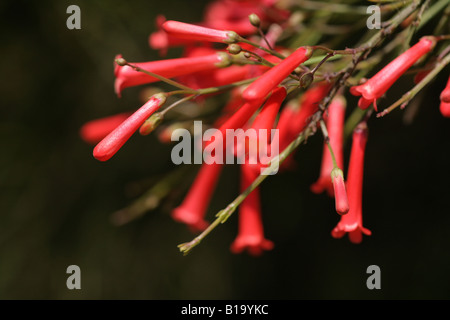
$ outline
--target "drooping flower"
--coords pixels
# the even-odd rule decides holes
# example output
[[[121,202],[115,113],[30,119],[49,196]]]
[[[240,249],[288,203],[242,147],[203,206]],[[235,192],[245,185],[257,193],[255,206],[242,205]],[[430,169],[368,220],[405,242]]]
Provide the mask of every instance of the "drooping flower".
[[[221,172],[223,166],[221,164],[213,163],[211,164],[203,163],[192,185],[180,206],[179,206],[172,211],[172,218],[176,221],[183,223],[189,226],[193,232],[202,231],[208,226],[208,222],[204,220],[207,210]]]
[[[256,256],[261,255],[263,251],[272,250],[274,246],[272,241],[265,239],[261,214],[261,210],[259,188],[257,187],[244,199],[239,208],[238,235],[231,245],[230,250],[234,253],[240,253],[246,250],[252,255]],[[241,164],[241,191],[243,192],[257,177],[258,173],[247,164]]]
[[[313,51],[311,47],[300,47],[277,65],[271,68],[246,88],[243,93],[244,99],[249,101],[252,100],[263,99],[277,86],[294,70],[302,63],[309,59]]]
[[[397,57],[371,78],[362,85],[354,86],[350,88],[351,95],[362,96],[358,102],[358,106],[362,109],[367,109],[373,102],[375,110],[377,110],[376,100],[382,97],[389,88],[415,63],[423,56],[434,48],[435,40],[433,37],[422,37],[416,44]]]
[[[132,63],[134,65],[142,69],[167,78],[171,78],[196,72],[212,70],[219,68],[228,66],[231,61],[229,55],[224,52],[216,52],[216,53],[200,56],[162,60],[146,62]],[[116,63],[115,68],[115,91],[118,96],[120,96],[123,89],[129,87],[160,81],[160,80],[143,72],[137,71],[133,68],[127,65],[121,66]],[[116,59],[121,58],[121,55],[117,55]]]
[[[362,234],[371,235],[371,231],[363,227],[362,208],[363,181],[365,148],[367,141],[367,126],[365,123],[361,123],[354,131],[348,171],[347,184],[347,192],[349,204],[349,210],[347,214],[342,215],[339,222],[336,227],[332,230],[331,235],[335,238],[341,238],[347,233],[349,234],[349,238],[352,243],[360,243],[362,240]]]
[[[282,135],[286,135],[285,141],[286,145],[292,141],[298,134],[302,132],[309,123],[312,115],[319,110],[319,104],[322,100],[328,93],[331,88],[331,84],[325,82],[321,82],[309,87],[300,99],[299,104],[300,106],[297,110],[297,112],[293,119],[291,119],[291,125],[287,129],[282,131],[287,131]]]
[[[110,133],[132,114],[128,112],[124,112],[110,116],[92,120],[84,124],[80,129],[80,137],[86,142],[90,144],[94,145],[98,143]]]
[[[341,215],[348,213],[349,209],[348,197],[347,194],[344,180],[342,170],[336,167],[331,171],[331,178],[333,186],[334,191],[335,203],[336,212]]]
[[[162,28],[165,30],[168,35],[181,39],[186,39],[196,41],[200,41],[229,43],[233,43],[237,41],[238,37],[237,33],[235,31],[221,30],[206,27],[172,20],[168,20],[162,24]]]
[[[446,86],[442,92],[441,92],[440,96],[440,100],[445,103],[450,103],[450,76],[447,82]]]
[[[149,117],[164,104],[166,97],[164,94],[155,94],[140,108],[136,111],[118,126],[97,144],[93,151],[93,155],[97,160],[106,161],[110,159],[140,127],[145,121]]]
[[[187,224],[194,231],[199,231],[205,229],[208,225],[204,218],[222,169],[222,164],[212,162],[211,164],[203,163],[193,183],[181,205],[172,211],[172,217],[177,221]],[[261,104],[252,102],[254,103],[245,103],[233,114],[225,114],[216,121],[215,125],[221,133],[222,137],[226,137],[226,129],[238,129],[243,126],[258,108]],[[242,104],[240,99],[234,100],[233,98],[227,106],[227,111],[232,111],[238,107],[234,102]]]
[[[345,113],[346,106],[346,102],[343,96],[338,96],[329,104],[327,111],[324,115],[326,117],[325,121],[328,133],[329,141],[334,154],[335,155],[336,163],[339,168],[343,168],[344,161],[343,160],[343,133]],[[334,167],[332,159],[327,143],[324,143],[322,157],[321,169],[319,178],[311,187],[311,191],[315,193],[321,193],[326,191],[330,197],[334,196],[334,190],[331,178],[331,173]]]

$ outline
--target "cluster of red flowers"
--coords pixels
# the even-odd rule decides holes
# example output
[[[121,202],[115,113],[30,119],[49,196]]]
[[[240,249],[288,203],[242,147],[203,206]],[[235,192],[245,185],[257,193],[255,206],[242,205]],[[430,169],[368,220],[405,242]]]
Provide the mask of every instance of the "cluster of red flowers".
[[[222,88],[227,85],[231,93],[221,115],[214,124],[223,134],[228,129],[248,128],[263,129],[279,129],[279,150],[285,150],[311,123],[312,117],[318,113],[326,132],[320,178],[310,186],[313,193],[325,192],[335,199],[336,210],[341,219],[331,233],[334,238],[342,238],[347,232],[352,243],[362,242],[362,234],[370,235],[371,231],[363,227],[362,206],[364,156],[368,135],[367,122],[363,119],[353,131],[351,151],[346,183],[344,179],[343,130],[347,103],[342,90],[337,90],[330,96],[336,83],[334,78],[326,78],[316,81],[311,70],[302,64],[310,59],[318,48],[305,46],[294,49],[274,47],[290,14],[288,10],[278,8],[276,0],[217,0],[208,6],[203,21],[196,24],[191,24],[168,20],[161,16],[157,20],[158,30],[150,35],[149,42],[152,49],[158,50],[164,56],[171,47],[180,46],[184,48],[183,57],[149,62],[127,63],[119,54],[116,58],[115,75],[115,91],[119,97],[125,88],[159,81],[163,79],[174,79],[183,86],[178,92],[185,96],[207,94],[215,91],[200,91],[206,88]],[[82,128],[81,135],[88,143],[98,143],[94,149],[94,157],[101,161],[109,160],[140,127],[142,133],[149,133],[162,117],[154,117],[171,93],[158,93],[150,98],[144,105],[132,114],[122,114],[90,122]],[[423,37],[364,83],[350,87],[350,93],[360,97],[358,107],[365,110],[371,106],[377,111],[377,102],[400,77],[422,57],[432,51],[436,42],[435,37]],[[206,230],[209,224],[205,219],[208,207],[221,172],[222,165],[215,163],[209,164],[203,163],[184,200],[172,213],[173,219],[186,224],[195,232]],[[239,205],[239,232],[231,247],[231,252],[238,253],[247,250],[250,254],[257,255],[274,247],[273,243],[265,238],[261,216],[260,195],[257,186]],[[241,192],[245,191],[259,175],[261,166],[244,163],[241,167]],[[450,118],[450,78],[440,97],[442,114]],[[287,100],[288,94],[300,87],[304,74],[314,80],[304,85],[305,89],[303,93]],[[282,163],[282,170],[291,170],[294,164],[292,154]],[[253,56],[258,63],[235,63],[242,55],[250,61]],[[259,143],[267,147],[273,142],[270,138]],[[262,30],[268,30],[263,38],[257,32]],[[329,104],[323,102],[331,96]]]

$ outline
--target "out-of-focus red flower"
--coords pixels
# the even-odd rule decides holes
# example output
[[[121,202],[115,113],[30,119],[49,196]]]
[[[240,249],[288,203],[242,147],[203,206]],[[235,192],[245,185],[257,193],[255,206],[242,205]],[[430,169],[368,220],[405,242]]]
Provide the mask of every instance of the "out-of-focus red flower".
[[[80,136],[83,140],[89,144],[94,145],[101,141],[104,138],[132,114],[128,112],[122,113],[98,119],[95,119],[85,123],[80,129]]]
[[[440,96],[440,100],[445,103],[450,103],[450,76],[447,82],[446,86],[442,92],[441,92]]]
[[[217,29],[224,30],[232,30],[241,35],[246,36],[255,33],[256,29],[249,21],[249,15],[253,13],[257,15],[260,18],[263,28],[272,23],[278,23],[286,21],[290,15],[289,11],[280,9],[275,6],[277,1],[251,0],[219,0],[211,3],[206,8],[204,16],[204,22],[206,26]]]
[[[237,237],[233,242],[230,249],[234,253],[240,253],[246,250],[252,255],[256,256],[260,255],[265,251],[273,249],[274,245],[272,241],[265,239],[264,234],[261,212],[259,188],[257,187],[244,199],[239,208],[239,229]],[[249,164],[241,164],[241,193],[257,178],[258,174]]]
[[[218,42],[227,43],[235,43],[237,39],[237,35],[236,31],[215,29],[193,24],[170,20],[168,20],[162,24],[162,27],[167,34],[174,37],[181,39],[186,39],[196,41]]]
[[[222,165],[215,163],[209,164],[203,163],[192,185],[180,206],[174,209],[172,213],[172,218],[179,222],[184,223],[190,227],[193,232],[202,231],[208,226],[208,222],[204,220],[207,210],[222,169]]]
[[[450,102],[446,102],[442,101],[440,103],[440,110],[441,114],[445,117],[450,118]]]
[[[291,107],[282,111],[277,127],[279,130],[279,141],[280,145],[279,150],[281,152],[303,131],[308,124],[311,117],[314,113],[318,111],[320,101],[327,95],[331,87],[331,84],[324,82],[320,82],[308,88],[308,90],[303,94],[298,103],[298,107],[294,106],[294,102],[290,103]],[[294,159],[294,153],[291,153],[281,165],[280,169],[284,170],[290,168],[294,168],[296,165]]]

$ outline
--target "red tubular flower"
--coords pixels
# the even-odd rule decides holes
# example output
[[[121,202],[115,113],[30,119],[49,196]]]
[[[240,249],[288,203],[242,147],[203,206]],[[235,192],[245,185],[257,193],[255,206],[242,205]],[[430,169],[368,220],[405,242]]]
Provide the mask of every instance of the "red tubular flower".
[[[98,143],[131,115],[128,111],[124,113],[122,113],[106,117],[89,121],[84,124],[80,129],[80,135],[83,140],[88,143],[94,145]]]
[[[302,63],[309,59],[312,53],[312,49],[309,47],[300,47],[277,65],[270,69],[246,88],[243,93],[244,99],[249,101],[251,100],[264,99],[269,93],[272,90],[278,85],[294,70]]]
[[[192,24],[169,20],[162,24],[162,28],[166,31],[168,35],[173,36],[177,38],[198,41],[217,42],[232,43],[236,41],[238,36],[236,32],[232,31],[227,31],[214,29]]]
[[[143,106],[136,111],[111,132],[94,148],[93,155],[97,160],[106,161],[110,159],[125,143],[144,122],[149,117],[166,101],[166,96],[162,94],[156,94],[149,99]]]
[[[449,78],[445,88],[441,93],[440,96],[440,100],[445,103],[450,103],[450,76]]]
[[[193,232],[204,230],[208,225],[204,218],[222,169],[222,165],[214,163],[210,164],[203,163],[188,193],[184,199],[181,205],[174,209],[172,213],[172,218],[177,221],[184,223],[190,227]]]
[[[354,130],[353,139],[348,172],[347,187],[349,206],[350,208],[347,214],[342,215],[340,221],[330,234],[335,238],[342,238],[348,231],[350,241],[354,243],[360,243],[362,240],[362,234],[371,235],[371,231],[363,227],[362,214],[362,194],[363,182],[364,160],[364,156],[367,139],[367,127],[365,123],[360,125]]]
[[[211,70],[194,72],[181,76],[176,77],[178,81],[194,89],[221,86],[229,84],[246,79],[258,76],[268,69],[268,66],[254,65],[246,65],[242,66],[232,65],[225,68],[218,68]],[[187,48],[184,54],[186,57],[203,56],[216,53],[215,49],[207,47],[197,47],[193,48]]]
[[[168,48],[173,47],[182,46],[192,44],[192,41],[178,38],[173,36],[168,35],[164,30],[159,30],[150,34],[148,41],[150,47],[155,50],[159,50],[161,56],[165,56],[167,52]]]
[[[292,124],[292,121],[298,113],[299,106],[297,100],[290,100],[281,111],[277,125],[277,129],[279,133],[279,137],[278,142],[280,145],[279,153],[291,142],[294,137],[292,135],[288,137],[288,133],[290,128]],[[283,162],[280,167],[280,170],[294,170],[296,164],[291,153]]]
[[[252,101],[244,103],[239,109],[226,120],[222,124],[218,129],[221,133],[222,137],[227,137],[226,132],[228,129],[233,130],[244,127],[244,126],[261,105],[262,100],[255,100],[257,101]],[[226,141],[223,145],[224,149],[231,145],[232,141]]]
[[[155,61],[138,63],[132,63],[142,69],[167,78],[171,78],[196,72],[202,71],[213,70],[221,67],[225,67],[229,65],[230,61],[229,55],[223,52],[219,52],[207,55],[184,58],[179,58]],[[116,77],[115,84],[115,92],[119,97],[123,88],[134,86],[160,81],[159,79],[135,70],[129,66],[120,66],[116,64],[114,73]],[[121,58],[121,54],[115,57],[117,58]]]
[[[286,148],[305,128],[308,124],[311,117],[318,109],[320,101],[324,98],[331,88],[330,84],[323,82],[310,87],[310,88],[304,93],[299,102],[299,107],[290,107],[291,110],[284,109],[281,115],[277,128],[279,131],[279,140],[280,146],[279,148],[280,152]],[[285,160],[281,166],[281,169],[292,168],[296,167],[293,158],[293,152]],[[286,112],[286,115],[282,114]]]
[[[272,250],[274,246],[272,241],[265,239],[261,214],[260,199],[259,188],[255,188],[244,200],[239,207],[239,230],[236,238],[230,248],[231,252],[236,253],[240,253],[246,250],[252,255],[257,256],[262,254],[266,250]],[[244,191],[257,177],[258,173],[247,164],[243,164],[241,167],[241,190]]]
[[[263,129],[270,131],[274,127],[274,123],[276,119],[279,110],[282,103],[286,97],[287,93],[286,89],[283,87],[279,87],[274,90],[261,110],[256,117],[251,127],[256,130]],[[267,136],[269,139],[270,137],[268,134]],[[271,141],[267,141],[268,143]]]
[[[190,227],[192,231],[200,231],[205,229],[209,225],[204,219],[209,204],[214,191],[222,169],[222,165],[215,163],[209,164],[203,163],[188,193],[180,206],[173,210],[172,217],[175,220],[186,224]],[[258,106],[254,107],[249,104],[240,105],[242,102],[239,95],[234,91],[231,99],[224,110],[225,114],[216,120],[215,126],[220,126],[223,138],[225,135],[225,129],[237,129],[246,123],[245,117],[251,118],[251,109],[254,108],[254,113]],[[238,107],[246,112],[236,116],[236,112],[231,118],[227,112],[232,112]]]
[[[277,155],[268,154],[266,151],[270,149],[271,141],[271,129],[273,129],[276,118],[281,105],[286,97],[287,93],[286,89],[283,87],[279,87],[274,90],[261,110],[255,118],[252,125],[252,129],[256,130],[257,136],[257,143],[253,144],[257,148],[257,152],[250,152],[250,155],[254,156],[258,156],[267,155],[269,158]],[[265,166],[269,163],[269,159],[263,159],[259,158],[259,166],[253,167],[259,172],[261,165]],[[266,139],[264,142],[260,136],[260,130],[266,130]],[[265,152],[262,152],[263,148],[265,149]]]
[[[328,116],[325,120],[328,132],[329,140],[335,156],[338,168],[343,168],[344,161],[343,160],[343,133],[346,103],[346,102],[343,96],[337,96],[330,104],[327,111]],[[331,178],[331,173],[334,167],[331,155],[327,143],[324,143],[320,176],[317,182],[311,185],[311,191],[318,194],[326,191],[330,197],[334,196],[334,190]]]
[[[333,186],[335,199],[335,205],[337,213],[341,215],[347,214],[349,210],[349,206],[347,194],[344,180],[342,170],[338,168],[334,168],[331,172],[331,178]]]
[[[430,37],[422,37],[419,42],[410,48],[392,61],[364,84],[350,88],[351,95],[362,96],[358,102],[358,106],[362,109],[367,109],[373,102],[375,110],[377,110],[376,100],[380,98],[395,82],[403,74],[418,60],[427,53],[431,51],[435,44],[435,40]]]
[[[233,30],[242,35],[249,35],[255,33],[257,29],[249,22],[248,16],[253,13],[260,17],[263,27],[272,23],[282,22],[288,20],[290,13],[286,10],[281,10],[275,7],[274,1],[234,0],[218,0],[209,4],[205,10],[204,21],[207,26],[212,28],[224,30]]]
[[[192,45],[193,41],[185,39],[181,39],[173,36],[170,36],[167,32],[162,29],[162,25],[166,20],[165,16],[159,14],[156,18],[156,26],[158,30],[150,34],[148,39],[149,45],[152,49],[156,50],[160,50],[160,55],[162,56],[166,55],[167,51],[170,47],[182,46],[187,45]]]

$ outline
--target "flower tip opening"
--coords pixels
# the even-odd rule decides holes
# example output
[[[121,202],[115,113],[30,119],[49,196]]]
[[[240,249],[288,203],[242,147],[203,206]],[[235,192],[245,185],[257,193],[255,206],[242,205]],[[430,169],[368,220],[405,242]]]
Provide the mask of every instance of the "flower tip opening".
[[[192,212],[181,206],[177,208],[175,208],[172,212],[172,218],[176,221],[187,225],[192,232],[195,233],[200,232],[206,229],[209,225],[209,223],[201,218],[198,214]]]
[[[263,238],[257,237],[237,237],[230,247],[230,251],[235,254],[239,254],[247,251],[251,255],[255,257],[260,256],[266,251],[271,251],[274,247],[274,243],[271,241]]]

